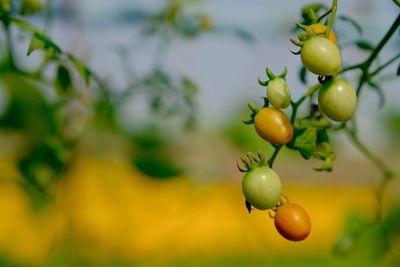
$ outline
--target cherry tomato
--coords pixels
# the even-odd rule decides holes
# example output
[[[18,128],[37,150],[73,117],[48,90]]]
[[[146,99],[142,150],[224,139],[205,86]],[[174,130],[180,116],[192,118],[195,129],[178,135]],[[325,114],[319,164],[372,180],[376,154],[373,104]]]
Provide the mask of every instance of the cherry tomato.
[[[323,76],[331,76],[336,74],[339,70],[342,61],[340,52],[337,46],[332,42],[326,38],[322,37],[314,37],[306,41],[305,41],[301,50],[301,59],[304,66],[310,71],[315,74]]]
[[[310,25],[312,31],[317,34],[322,33],[324,33],[327,27],[323,24],[318,23]],[[329,38],[328,39],[336,45],[337,45],[337,39],[335,33],[331,30],[329,34]]]
[[[268,100],[274,107],[279,108],[284,108],[288,107],[291,101],[291,94],[288,86],[286,82],[283,78],[278,77],[269,81],[268,85],[267,94],[267,98]]]
[[[350,82],[345,79],[341,78],[336,78],[329,81],[322,86],[319,91],[318,99],[319,105],[321,112],[331,119],[336,121],[341,122],[348,120],[353,117],[357,107],[357,96],[354,88]]]
[[[275,108],[263,108],[255,115],[254,119],[254,123],[256,131],[260,137],[273,144],[286,144],[292,139],[293,135],[293,128],[291,123],[286,114],[279,109]]]
[[[274,219],[275,226],[278,232],[285,238],[291,241],[299,241],[303,240],[310,234],[311,228],[311,223],[310,218],[306,211],[300,206],[296,204],[290,203],[282,206],[277,209]]]
[[[255,168],[246,173],[243,179],[242,184],[242,190],[245,197],[248,202],[254,207],[260,210],[266,210],[271,208],[275,206],[278,201],[281,194],[281,182],[279,177],[274,170],[266,166]]]

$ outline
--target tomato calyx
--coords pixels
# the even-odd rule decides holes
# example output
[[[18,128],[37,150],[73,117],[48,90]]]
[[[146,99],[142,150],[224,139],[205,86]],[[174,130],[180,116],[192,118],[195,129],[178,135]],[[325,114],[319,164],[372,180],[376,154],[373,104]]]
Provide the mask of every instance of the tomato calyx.
[[[304,31],[300,33],[297,36],[298,40],[291,38],[288,39],[295,45],[299,47],[303,47],[304,43],[309,40],[316,37],[323,37],[328,39],[336,45],[338,45],[337,44],[336,36],[332,30],[328,34],[327,28],[324,24],[316,23],[309,25],[305,25],[300,23],[296,23],[297,28],[298,28]],[[289,49],[292,54],[298,55],[301,53],[301,49],[298,51],[293,51]]]
[[[238,161],[237,164],[237,166],[239,171],[245,173],[249,172],[254,169],[258,167],[260,167],[267,166],[265,157],[262,151],[258,151],[256,156],[250,152],[248,153],[244,156],[240,158],[241,161],[243,165],[241,166]]]
[[[256,115],[260,110],[254,103],[250,102],[248,104],[249,109],[253,112],[252,113],[250,116],[250,119],[241,121],[244,122],[242,123],[249,125],[254,124],[254,118]],[[264,103],[263,108],[265,108],[269,106],[269,102],[267,98],[265,97],[261,97],[264,99]]]
[[[289,198],[286,195],[282,194],[281,195],[279,199],[279,200],[274,207],[268,210],[268,214],[271,219],[274,219],[275,217],[275,215],[279,208],[284,205],[289,204],[290,202]]]
[[[281,78],[285,80],[286,80],[287,71],[287,67],[285,65],[284,71],[280,74],[279,75],[275,75],[267,66],[266,71],[266,73],[269,79],[270,80],[262,81],[259,77],[258,81],[261,86],[268,86],[269,82],[277,78]]]
[[[259,78],[258,81],[261,86],[267,87],[266,96],[267,94],[267,99],[271,105],[279,109],[283,109],[288,107],[291,102],[291,93],[286,81],[287,67],[285,67],[282,73],[276,76],[267,66],[266,73],[269,79],[264,81]]]

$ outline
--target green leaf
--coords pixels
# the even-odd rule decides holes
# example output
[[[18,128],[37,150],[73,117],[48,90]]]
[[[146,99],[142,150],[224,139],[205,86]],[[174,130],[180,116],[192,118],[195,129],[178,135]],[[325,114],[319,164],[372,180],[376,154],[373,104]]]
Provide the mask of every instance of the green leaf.
[[[394,3],[400,7],[400,0],[393,0]]]
[[[362,40],[361,39],[356,41],[355,40],[355,45],[359,48],[363,50],[370,51],[374,50],[374,45],[369,42],[370,41]]]
[[[333,168],[332,160],[328,159],[324,161],[321,167],[315,168],[313,169],[316,171],[320,172],[324,171],[331,172]]]
[[[28,48],[27,54],[28,56],[33,52],[36,50],[45,48],[46,44],[40,39],[36,37],[36,35],[35,33],[32,37],[30,44]]]
[[[87,86],[89,85],[90,80],[91,72],[88,67],[72,54],[67,54],[67,57],[84,80]]]
[[[360,24],[353,19],[347,16],[340,15],[336,17],[338,18],[338,19],[344,22],[348,23],[355,28],[360,35],[364,34],[363,33],[363,30]]]
[[[318,128],[317,135],[317,141],[318,143],[322,143],[324,142],[329,143],[329,136],[326,128],[320,128],[319,130]]]
[[[308,160],[309,159],[313,156],[314,150],[317,140],[317,129],[313,127],[309,127],[309,128],[300,129],[296,131],[295,129],[295,135],[296,135],[294,143],[294,148],[298,150],[300,152],[304,159]]]
[[[399,76],[400,76],[400,63],[397,69],[396,75]],[[400,0],[399,0],[399,1],[400,1]]]
[[[307,84],[307,69],[303,66],[302,66],[299,72],[299,77],[301,81],[303,84]]]
[[[72,81],[70,73],[68,69],[64,64],[60,64],[58,67],[57,72],[56,86],[60,91],[61,93],[65,93],[69,91],[72,87]]]
[[[384,106],[385,102],[385,96],[383,91],[380,85],[369,80],[368,85],[370,88],[378,93],[379,101],[379,108],[382,108]]]

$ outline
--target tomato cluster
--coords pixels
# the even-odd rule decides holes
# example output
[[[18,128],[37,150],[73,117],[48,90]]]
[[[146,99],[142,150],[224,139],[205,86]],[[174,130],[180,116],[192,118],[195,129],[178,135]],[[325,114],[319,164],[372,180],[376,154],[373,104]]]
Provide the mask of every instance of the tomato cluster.
[[[322,24],[314,24],[307,26],[299,24],[298,26],[305,31],[298,35],[299,39],[298,41],[291,39],[294,44],[301,47],[300,54],[302,63],[307,70],[324,78],[324,83],[319,92],[318,99],[319,108],[321,112],[331,119],[338,122],[343,122],[352,118],[357,108],[357,97],[354,88],[350,82],[343,78],[337,78],[342,61],[341,53],[337,45],[337,40],[335,34],[331,30],[326,36],[327,27]]]
[[[305,159],[314,157],[324,161],[323,167],[314,169],[320,171],[331,171],[335,154],[331,149],[327,132],[331,124],[326,118],[339,122],[344,122],[352,118],[356,110],[357,104],[357,95],[351,83],[345,79],[338,76],[342,62],[341,52],[337,45],[336,35],[331,30],[334,19],[333,15],[327,25],[318,23],[319,19],[313,19],[309,25],[297,24],[302,31],[298,36],[298,40],[291,39],[292,43],[302,48],[297,52],[291,52],[300,55],[301,61],[305,69],[314,74],[318,75],[318,83],[312,86],[296,103],[291,100],[291,93],[286,81],[287,67],[280,75],[276,75],[267,67],[266,73],[269,79],[265,81],[259,80],[260,85],[267,87],[264,106],[260,108],[252,103],[247,104],[252,112],[251,118],[243,123],[253,124],[258,135],[273,146],[275,150],[268,163],[260,152],[257,156],[249,153],[241,159],[243,165],[238,165],[239,170],[245,173],[242,183],[242,191],[246,199],[245,203],[249,212],[254,208],[260,210],[268,210],[278,232],[285,238],[292,241],[300,241],[309,236],[311,229],[311,221],[309,215],[300,205],[291,203],[282,193],[282,185],[279,176],[272,168],[273,162],[282,146],[298,150]],[[310,114],[303,118],[297,120],[297,110],[306,98],[311,98]],[[282,109],[292,106],[290,119]],[[317,101],[311,97],[318,92]]]
[[[242,158],[242,166],[238,165],[239,170],[245,173],[242,182],[242,191],[246,200],[246,206],[249,212],[254,208],[260,210],[268,210],[276,212],[275,219],[275,225],[278,232],[287,239],[293,241],[299,241],[304,239],[309,235],[311,228],[310,220],[308,214],[300,206],[293,204],[288,204],[282,196],[281,181],[278,175],[271,167],[267,165],[264,157],[260,151],[257,156],[249,153]],[[283,73],[277,76],[267,67],[266,72],[269,78],[269,81],[258,81],[263,86],[267,86],[267,90],[266,94],[264,107],[260,109],[252,103],[247,104],[253,113],[250,120],[245,121],[246,124],[253,124],[258,135],[265,140],[275,146],[287,144],[292,140],[294,133],[293,125],[288,116],[281,110],[290,106],[291,100],[291,94],[285,78],[287,72],[286,67]]]
[[[281,181],[277,173],[271,168],[267,166],[263,155],[260,151],[257,156],[249,152],[242,160],[244,166],[238,165],[239,170],[246,173],[243,178],[242,185],[242,191],[246,200],[246,206],[250,214],[253,207],[259,210],[269,210],[275,212],[275,215],[270,215],[274,220],[275,226],[278,232],[286,239],[292,241],[300,241],[305,239],[311,233],[311,221],[309,216],[303,208],[297,204],[288,203],[288,199],[281,192]]]

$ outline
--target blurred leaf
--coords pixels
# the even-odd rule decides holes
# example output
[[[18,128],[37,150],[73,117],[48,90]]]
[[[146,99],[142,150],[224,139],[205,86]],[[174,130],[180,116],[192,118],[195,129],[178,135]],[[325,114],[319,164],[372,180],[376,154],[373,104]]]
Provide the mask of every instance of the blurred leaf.
[[[312,168],[316,171],[321,172],[325,171],[330,172],[333,170],[333,164],[331,160],[329,159],[325,159],[322,165],[322,166],[314,168]]]
[[[138,170],[147,175],[154,178],[166,179],[175,177],[182,173],[182,171],[174,165],[166,155],[163,155],[158,152],[152,153],[146,152],[135,156],[133,160],[133,164]]]
[[[300,81],[304,84],[307,84],[307,77],[306,77],[308,72],[306,68],[302,65],[300,70],[299,73],[299,77]]]
[[[11,73],[9,73],[0,75],[0,78],[8,92],[9,99],[8,100],[8,104],[4,113],[0,118],[0,127],[2,127],[17,130],[22,130],[29,134],[30,138],[39,138],[54,129],[55,125],[54,119],[51,115],[50,107],[45,99],[34,83],[33,84],[30,80],[23,76]]]
[[[359,48],[363,50],[370,51],[374,50],[374,45],[368,41],[366,40],[360,40],[362,39],[355,41],[355,45]]]
[[[72,82],[69,70],[67,68],[64,64],[60,64],[57,69],[56,87],[60,90],[61,93],[65,93],[69,91],[70,90],[72,86]]]
[[[364,34],[363,33],[363,30],[360,24],[350,17],[342,15],[340,15],[336,17],[338,18],[338,19],[347,23],[348,23],[355,28],[360,35]]]
[[[399,76],[400,76],[400,63],[397,69],[396,75]],[[400,1],[400,0],[399,0],[399,1]]]
[[[78,59],[78,58],[71,54],[67,54],[67,57],[81,76],[85,82],[87,87],[89,85],[91,73],[88,67]]]
[[[394,3],[400,7],[400,0],[393,0]]]
[[[329,143],[330,140],[327,129],[325,128],[320,128],[319,130],[318,128],[317,135],[317,143]]]
[[[382,108],[384,106],[385,102],[385,96],[383,91],[380,85],[377,84],[371,81],[369,81],[368,84],[368,86],[376,92],[378,93],[379,101],[379,108]]]
[[[317,129],[313,127],[310,127],[306,128],[295,128],[294,133],[294,141],[292,146],[300,152],[304,159],[308,160],[309,159],[313,156],[314,150],[317,140]]]
[[[35,34],[34,34],[31,39],[30,45],[29,45],[27,53],[28,56],[33,52],[36,50],[40,49],[45,48],[45,43],[41,40],[37,38]]]
[[[191,94],[197,93],[198,91],[198,86],[193,80],[188,77],[183,77],[181,81],[181,82],[183,86],[185,91]]]
[[[233,32],[235,36],[237,36],[240,40],[251,43],[252,42],[256,41],[255,40],[254,36],[249,32],[243,29],[237,27],[233,27],[235,28],[232,28],[232,32]]]

